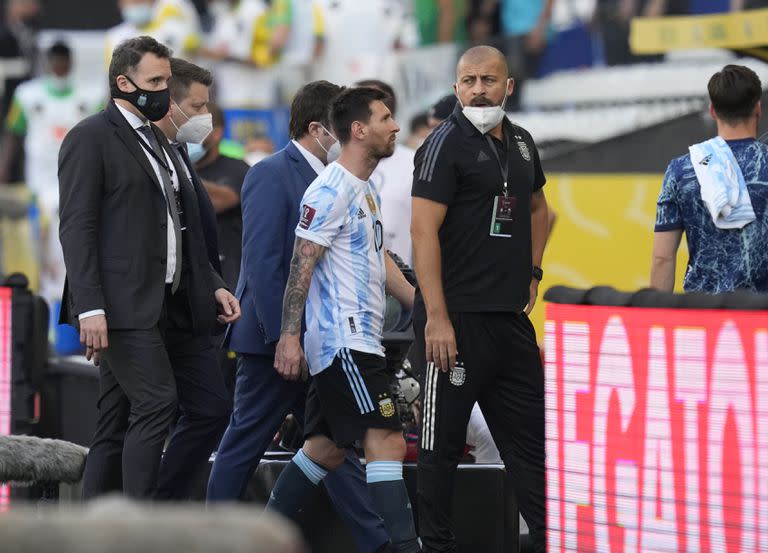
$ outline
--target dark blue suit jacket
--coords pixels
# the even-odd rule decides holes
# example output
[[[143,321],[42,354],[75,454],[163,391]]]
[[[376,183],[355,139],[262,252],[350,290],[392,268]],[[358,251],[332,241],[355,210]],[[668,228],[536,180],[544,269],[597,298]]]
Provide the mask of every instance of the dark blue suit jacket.
[[[283,149],[253,166],[247,173],[241,193],[243,228],[243,240],[242,263],[236,294],[241,304],[241,318],[230,328],[229,349],[239,353],[272,355],[280,334],[283,295],[289,272],[299,215],[300,201],[305,191],[317,175],[292,141]]]

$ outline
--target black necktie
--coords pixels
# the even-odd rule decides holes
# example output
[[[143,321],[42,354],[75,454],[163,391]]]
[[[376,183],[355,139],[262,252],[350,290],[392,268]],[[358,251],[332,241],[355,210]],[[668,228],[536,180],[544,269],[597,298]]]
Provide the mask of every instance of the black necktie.
[[[176,193],[173,187],[170,174],[167,167],[165,154],[152,130],[147,124],[138,129],[147,139],[152,149],[158,157],[164,163],[158,163],[160,175],[164,190],[169,212],[174,226],[174,231],[176,239],[176,268],[173,276],[172,289],[172,293],[175,293],[178,288],[180,280],[182,265],[182,239],[180,219],[176,199]]]

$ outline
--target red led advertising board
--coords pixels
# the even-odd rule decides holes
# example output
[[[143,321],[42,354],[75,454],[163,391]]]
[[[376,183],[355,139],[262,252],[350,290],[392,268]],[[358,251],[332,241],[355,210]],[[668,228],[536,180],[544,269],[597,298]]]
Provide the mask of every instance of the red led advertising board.
[[[628,553],[634,552],[768,553],[768,312],[595,307],[548,304],[545,324],[548,550],[553,553],[570,552]]]
[[[11,298],[11,288],[0,287],[0,435],[9,435],[11,431],[11,386],[12,382],[11,363],[11,315],[12,311]],[[0,486],[0,512],[7,510],[10,502],[10,488],[6,486]]]

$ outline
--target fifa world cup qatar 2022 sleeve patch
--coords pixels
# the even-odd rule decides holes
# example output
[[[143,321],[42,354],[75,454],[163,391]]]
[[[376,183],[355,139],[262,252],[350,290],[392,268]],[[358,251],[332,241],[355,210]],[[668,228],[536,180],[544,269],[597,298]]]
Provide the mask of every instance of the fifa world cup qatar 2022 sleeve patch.
[[[299,223],[299,227],[305,230],[308,230],[313,220],[316,213],[316,209],[306,204],[302,205],[301,215]]]

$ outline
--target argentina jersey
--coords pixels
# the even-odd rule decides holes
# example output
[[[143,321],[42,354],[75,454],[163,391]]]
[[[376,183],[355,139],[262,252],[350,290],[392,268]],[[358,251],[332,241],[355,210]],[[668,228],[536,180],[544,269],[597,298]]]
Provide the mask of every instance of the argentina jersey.
[[[382,338],[385,304],[385,267],[383,243],[383,230],[380,214],[380,201],[371,182],[358,179],[335,161],[327,167],[307,189],[302,200],[299,224],[296,229],[296,236],[324,246],[326,250],[316,266],[312,278],[306,308],[306,332],[304,338],[304,350],[311,374],[318,374],[331,365],[334,358],[342,348],[383,356]]]

